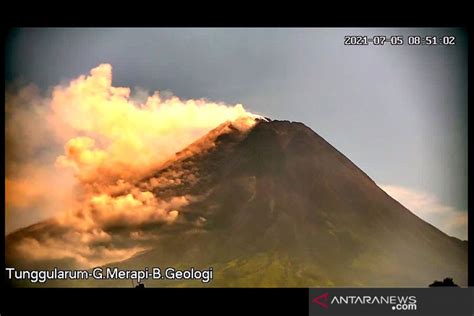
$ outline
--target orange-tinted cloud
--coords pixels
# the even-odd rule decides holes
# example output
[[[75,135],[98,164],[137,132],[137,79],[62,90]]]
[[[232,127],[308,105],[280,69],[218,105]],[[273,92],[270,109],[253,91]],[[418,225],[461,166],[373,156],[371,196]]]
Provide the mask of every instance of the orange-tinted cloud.
[[[239,104],[232,106],[200,100],[180,100],[177,96],[162,100],[159,91],[148,97],[144,103],[138,104],[132,101],[130,88],[113,88],[111,66],[106,63],[92,70],[89,76],[82,76],[72,81],[68,87],[59,86],[53,90],[51,104],[52,112],[50,118],[59,138],[67,131],[65,154],[59,157],[58,164],[73,166],[77,175],[82,181],[106,183],[114,182],[118,179],[133,179],[147,173],[176,152],[221,123],[228,120],[232,121],[242,116],[251,115]],[[70,134],[75,134],[76,138],[72,138]]]
[[[169,224],[180,219],[180,209],[188,204],[192,197],[178,196],[163,200],[157,199],[151,191],[168,180],[152,178],[149,187],[136,187],[135,182],[174,157],[177,152],[225,121],[235,121],[235,128],[245,130],[254,124],[256,116],[248,112],[239,104],[233,106],[202,100],[182,100],[174,96],[163,97],[159,91],[147,96],[140,89],[137,97],[127,87],[112,87],[112,67],[108,64],[103,64],[91,70],[89,76],[82,75],[66,84],[54,87],[49,95],[44,96],[33,86],[6,93],[6,128],[7,155],[6,197],[7,215],[7,232],[21,225],[32,224],[31,219],[54,217],[54,227],[63,227],[65,232],[59,236],[48,234],[28,237],[15,245],[19,254],[29,251],[42,258],[74,258],[82,267],[114,260],[122,260],[137,251],[144,250],[143,246],[135,244],[124,247],[116,246],[108,228],[127,225],[135,233],[130,240],[144,240],[146,235],[140,232],[141,225],[157,223]],[[212,141],[192,147],[192,151],[203,150],[205,146],[212,146]],[[109,245],[104,249],[93,246],[98,240]],[[192,180],[193,174],[188,174],[186,180]]]
[[[467,211],[460,210],[445,204],[440,201],[432,194],[413,189],[395,185],[380,185],[381,188],[396,200],[422,219],[434,225],[449,235],[457,237],[461,239],[467,239],[467,228],[468,224],[467,217],[468,216]]]

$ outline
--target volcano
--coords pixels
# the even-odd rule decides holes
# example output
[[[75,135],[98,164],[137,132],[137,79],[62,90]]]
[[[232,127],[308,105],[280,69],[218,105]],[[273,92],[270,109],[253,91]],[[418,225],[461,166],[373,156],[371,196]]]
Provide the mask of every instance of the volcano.
[[[418,217],[378,187],[376,183],[346,157],[304,124],[295,122],[258,119],[254,126],[246,131],[234,122],[226,122],[180,152],[158,169],[135,183],[136,187],[150,190],[156,199],[166,201],[178,196],[192,197],[189,203],[180,208],[176,220],[171,224],[147,223],[133,228],[126,225],[113,225],[103,229],[111,239],[96,242],[97,246],[108,247],[108,243],[123,247],[140,246],[142,250],[129,258],[104,265],[128,269],[141,269],[146,267],[213,268],[215,278],[206,286],[237,287],[417,286],[426,287],[436,279],[450,277],[462,286],[467,286],[467,242],[447,235]],[[6,237],[7,266],[22,268],[72,268],[78,263],[66,255],[45,260],[34,260],[18,253],[18,244],[27,239],[41,243],[52,236],[58,238],[68,230],[52,221],[45,221],[17,231]],[[119,280],[95,281],[74,281],[62,280],[49,282],[54,286],[130,286],[130,281]],[[197,280],[146,280],[145,286],[204,286]]]

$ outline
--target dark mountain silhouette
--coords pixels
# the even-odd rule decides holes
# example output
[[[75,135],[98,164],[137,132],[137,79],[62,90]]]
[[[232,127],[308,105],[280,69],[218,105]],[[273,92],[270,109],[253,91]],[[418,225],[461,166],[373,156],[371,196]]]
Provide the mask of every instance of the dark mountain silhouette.
[[[186,268],[190,267],[203,268],[214,267],[214,279],[208,286],[300,286],[304,287],[331,286],[424,286],[440,275],[451,275],[462,285],[467,285],[467,242],[447,235],[419,218],[379,188],[373,180],[321,137],[302,123],[261,120],[246,134],[230,123],[223,124],[178,154],[155,173],[139,181],[138,186],[145,186],[153,179],[167,179],[166,184],[155,188],[152,193],[160,199],[186,195],[195,197],[190,204],[180,210],[179,220],[174,225],[151,225],[140,227],[144,233],[158,237],[147,243],[148,250],[127,260],[109,265],[127,269],[151,266]],[[27,228],[7,237],[7,248],[21,238],[53,230],[52,225],[41,227]],[[198,281],[181,281],[147,280],[147,286],[204,286]],[[88,281],[79,284],[89,286],[129,286],[126,281]],[[115,227],[106,232],[125,241],[128,231],[126,227]],[[17,259],[10,261],[13,266],[21,261]]]
[[[430,283],[429,287],[440,287],[438,286],[447,287],[458,287],[458,285],[454,283],[453,279],[451,278],[446,278],[442,281],[435,280],[431,285]]]

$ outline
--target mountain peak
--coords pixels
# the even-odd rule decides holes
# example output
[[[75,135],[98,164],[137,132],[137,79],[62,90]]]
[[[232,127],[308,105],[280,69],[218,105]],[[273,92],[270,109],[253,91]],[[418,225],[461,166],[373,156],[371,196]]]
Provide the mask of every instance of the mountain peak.
[[[463,286],[467,283],[467,243],[448,236],[416,216],[388,195],[351,161],[303,123],[276,120],[260,117],[249,117],[223,123],[189,146],[152,174],[135,184],[136,188],[146,191],[146,200],[156,200],[156,205],[171,205],[178,215],[173,222],[167,224],[151,222],[119,227],[103,227],[106,238],[99,234],[100,242],[88,244],[91,249],[115,248],[148,249],[140,254],[113,264],[125,269],[148,266],[176,266],[213,267],[215,272],[214,286],[425,286],[441,276],[451,275]],[[21,260],[29,261],[16,252],[22,241],[36,240],[35,245],[51,237],[61,239],[64,233],[73,238],[80,236],[67,227],[56,227],[53,221],[37,229],[17,232],[8,236],[8,265],[17,266]],[[161,280],[146,286],[192,286],[191,281],[168,282]],[[57,266],[62,262],[51,260],[48,264]],[[146,208],[151,213],[154,204]]]

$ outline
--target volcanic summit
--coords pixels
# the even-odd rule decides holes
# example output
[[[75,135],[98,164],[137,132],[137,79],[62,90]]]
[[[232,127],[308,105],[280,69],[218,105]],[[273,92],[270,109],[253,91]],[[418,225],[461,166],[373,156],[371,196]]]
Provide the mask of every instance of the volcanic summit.
[[[215,277],[208,286],[295,287],[360,286],[428,286],[433,280],[449,276],[462,286],[467,285],[467,242],[447,235],[418,217],[378,187],[376,183],[346,157],[304,124],[295,122],[258,119],[251,128],[243,128],[239,122],[226,122],[178,153],[152,173],[133,184],[134,190],[125,189],[114,196],[136,195],[138,190],[150,192],[157,201],[173,201],[173,208],[166,209],[172,216],[173,222],[137,222],[131,227],[118,220],[103,226],[103,231],[108,237],[94,239],[87,247],[105,249],[139,249],[131,257],[105,265],[129,269],[158,266],[213,268]],[[74,267],[79,264],[73,248],[48,259],[36,259],[24,255],[21,248],[25,240],[47,249],[49,241],[71,233],[71,229],[51,219],[22,229],[7,236],[6,243],[7,266],[44,268],[59,267]],[[128,281],[89,281],[60,281],[50,282],[55,286],[130,286]],[[203,286],[197,281],[145,281],[146,286]]]

